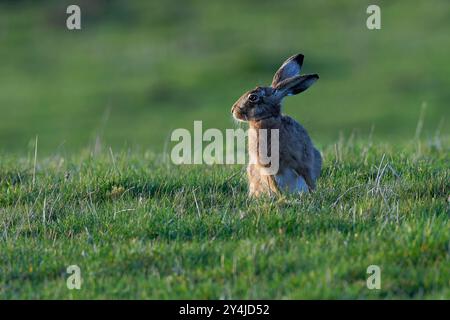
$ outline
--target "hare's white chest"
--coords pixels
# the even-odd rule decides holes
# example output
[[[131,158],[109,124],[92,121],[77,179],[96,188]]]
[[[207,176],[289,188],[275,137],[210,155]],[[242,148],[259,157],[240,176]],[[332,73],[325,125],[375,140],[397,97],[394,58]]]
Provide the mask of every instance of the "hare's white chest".
[[[306,192],[310,191],[303,177],[298,175],[293,169],[287,168],[280,173],[275,176],[275,179],[279,188],[284,191],[290,192],[291,193]]]

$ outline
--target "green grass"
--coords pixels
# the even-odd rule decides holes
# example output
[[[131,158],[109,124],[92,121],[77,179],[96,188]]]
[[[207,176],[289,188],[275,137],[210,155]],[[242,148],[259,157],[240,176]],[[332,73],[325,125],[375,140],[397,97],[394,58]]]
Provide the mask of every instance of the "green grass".
[[[0,170],[0,298],[225,298],[445,298],[450,299],[449,167],[448,138],[440,143],[416,142],[400,145],[342,141],[324,149],[324,171],[314,194],[274,199],[249,200],[243,167],[237,166],[174,166],[152,153],[133,152],[97,154],[87,151],[76,157],[68,158],[57,155],[38,159],[35,172],[33,151],[27,159],[2,155]],[[80,291],[66,289],[66,267],[73,264],[80,266],[84,283]],[[381,290],[368,290],[366,268],[373,264],[381,266]]]

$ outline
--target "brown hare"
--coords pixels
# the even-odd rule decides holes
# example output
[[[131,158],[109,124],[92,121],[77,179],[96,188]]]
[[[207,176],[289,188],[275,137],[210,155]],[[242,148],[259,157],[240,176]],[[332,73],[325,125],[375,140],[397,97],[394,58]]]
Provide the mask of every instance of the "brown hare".
[[[304,57],[301,53],[287,59],[275,74],[270,87],[258,87],[245,93],[233,106],[231,111],[235,119],[249,123],[250,130],[257,133],[249,136],[249,157],[257,160],[247,166],[247,172],[249,183],[249,192],[251,196],[270,195],[285,192],[292,193],[307,192],[314,189],[321,170],[322,160],[320,153],[314,146],[306,130],[292,118],[281,113],[281,103],[284,97],[297,94],[303,92],[319,79],[318,74],[300,75]],[[268,166],[261,161],[258,149],[260,132],[270,133],[272,129],[278,129],[279,144],[278,171],[272,175],[263,170]]]

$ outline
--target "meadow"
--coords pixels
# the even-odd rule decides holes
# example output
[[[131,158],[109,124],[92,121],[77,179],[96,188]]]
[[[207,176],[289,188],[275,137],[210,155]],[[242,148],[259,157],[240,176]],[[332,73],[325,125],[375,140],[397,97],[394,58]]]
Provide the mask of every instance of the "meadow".
[[[55,298],[67,299],[132,298],[296,299],[300,298],[365,299],[450,299],[450,169],[448,116],[450,77],[448,30],[450,26],[450,8],[446,1],[395,1],[284,1],[276,4],[264,1],[147,1],[78,1],[82,11],[82,31],[68,31],[65,26],[67,1],[20,1],[0,1],[0,197],[0,299]],[[283,110],[303,124],[324,156],[324,168],[315,193],[274,198],[249,199],[243,165],[174,165],[169,159],[171,132],[178,127],[192,130],[194,120],[202,120],[204,128],[235,128],[230,112],[231,105],[245,91],[259,85],[269,84],[276,69],[286,57],[298,52],[305,53],[304,73],[320,73],[320,80],[306,93],[286,99]],[[382,30],[370,31],[366,28],[366,7],[374,2],[382,8]],[[69,290],[66,285],[68,265],[79,265],[83,281],[81,290]],[[369,290],[366,285],[368,265],[381,267],[381,290]]]
[[[34,159],[2,158],[0,233],[0,297],[5,298],[123,298],[198,299],[277,298],[450,298],[448,197],[449,181],[448,154],[441,150],[417,143],[402,147],[386,145],[350,143],[346,142],[325,150],[325,168],[316,192],[308,195],[256,200],[248,199],[244,171],[237,166],[175,166],[154,155],[129,153],[96,155],[87,153],[73,158],[54,157],[40,160],[34,176]],[[66,285],[68,265],[79,265],[83,281],[81,290],[68,290]],[[381,269],[381,290],[369,290],[366,285],[368,265],[378,265]]]

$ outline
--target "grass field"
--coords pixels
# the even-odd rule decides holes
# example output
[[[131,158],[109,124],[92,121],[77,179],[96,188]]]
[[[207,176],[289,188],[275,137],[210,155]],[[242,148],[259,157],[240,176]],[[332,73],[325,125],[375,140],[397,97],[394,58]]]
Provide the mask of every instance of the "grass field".
[[[176,167],[151,154],[130,153],[95,155],[88,153],[72,158],[55,157],[38,160],[35,174],[33,157],[26,159],[2,157],[0,189],[0,223],[2,230],[0,237],[0,298],[13,298],[276,298],[450,298],[450,259],[448,151],[418,142],[403,146],[359,144],[345,141],[325,149],[325,167],[316,192],[308,195],[275,199],[249,200],[242,167],[204,166]],[[66,267],[75,264],[81,268],[83,283],[81,290],[68,290],[66,286]],[[366,288],[367,267],[373,264],[381,267],[381,290],[370,290]]]
[[[448,124],[450,73],[450,7],[447,0],[415,1],[352,0],[338,3],[334,1],[224,1],[18,0],[0,2],[0,285],[0,299],[19,298],[423,298],[450,298],[450,128]],[[229,108],[245,90],[270,83],[273,74],[286,57],[300,52],[305,54],[304,73],[320,73],[320,79],[308,92],[286,99],[283,110],[304,125],[324,157],[324,167],[316,192],[298,197],[249,200],[243,166],[174,166],[168,159],[170,133],[177,128],[193,129],[193,121],[202,120],[204,128],[235,128]],[[66,27],[66,5],[78,2],[82,11],[82,31],[68,31]],[[367,5],[377,3],[382,9],[382,30],[370,31],[366,28]],[[81,291],[66,289],[68,265],[79,265],[83,280]],[[368,265],[381,267],[381,290],[369,290],[366,286]]]

